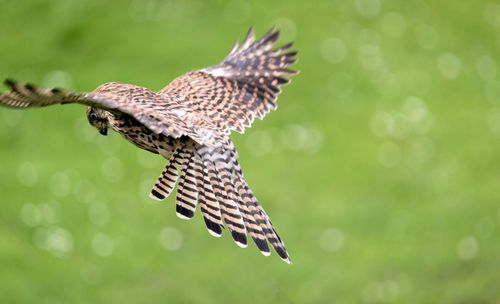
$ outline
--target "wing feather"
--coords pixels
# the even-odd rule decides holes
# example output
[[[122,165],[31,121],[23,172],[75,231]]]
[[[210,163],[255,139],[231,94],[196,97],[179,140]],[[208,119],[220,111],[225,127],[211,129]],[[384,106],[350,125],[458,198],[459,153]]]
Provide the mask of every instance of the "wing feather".
[[[77,103],[106,110],[115,113],[124,113],[130,115],[156,133],[176,138],[187,136],[200,143],[210,146],[218,146],[220,141],[224,139],[224,130],[220,130],[211,120],[202,113],[196,111],[178,102],[174,96],[161,95],[143,87],[115,82],[103,84],[92,92],[80,93],[58,89],[38,88],[30,84],[21,84],[12,80],[6,80],[5,84],[10,87],[9,91],[0,94],[0,105],[13,108],[43,107],[58,104]]]
[[[200,70],[191,71],[177,78],[159,92],[161,94],[185,97],[180,102],[207,115],[222,129],[235,130],[243,134],[245,128],[251,125],[255,117],[263,118],[269,111],[276,108],[275,102],[282,86],[288,83],[289,79],[280,76],[285,75],[292,75],[298,72],[287,68],[291,64],[295,63],[297,52],[284,53],[294,44],[289,43],[281,47],[271,50],[279,37],[279,32],[272,28],[258,40],[254,40],[253,29],[251,27],[240,46],[235,43],[226,58],[219,64]]]

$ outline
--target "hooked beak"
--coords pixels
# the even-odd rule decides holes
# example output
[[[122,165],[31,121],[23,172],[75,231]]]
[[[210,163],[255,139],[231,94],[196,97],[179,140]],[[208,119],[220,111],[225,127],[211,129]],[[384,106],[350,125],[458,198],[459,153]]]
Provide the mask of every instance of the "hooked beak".
[[[107,135],[107,127],[103,126],[99,128],[99,133],[103,135]]]

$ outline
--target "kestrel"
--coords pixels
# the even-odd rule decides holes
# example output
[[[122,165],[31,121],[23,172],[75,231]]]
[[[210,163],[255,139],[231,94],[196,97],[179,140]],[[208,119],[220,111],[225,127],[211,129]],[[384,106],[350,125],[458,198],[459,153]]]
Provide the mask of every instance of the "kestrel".
[[[61,89],[38,88],[30,84],[23,84],[7,79],[4,83],[11,88],[0,95],[0,104],[12,108],[42,107],[56,104],[79,103],[87,106],[86,112],[89,123],[105,136],[109,127],[138,147],[163,156],[168,162],[149,194],[152,199],[163,200],[170,194],[178,180],[176,200],[176,214],[183,219],[192,219],[198,203],[209,233],[220,238],[224,222],[235,241],[240,247],[247,247],[247,231],[263,255],[270,255],[268,241],[283,261],[290,263],[289,255],[265,212],[247,184],[238,163],[238,154],[229,136],[232,129],[243,134],[245,127],[250,127],[255,117],[262,119],[270,110],[275,109],[277,96],[281,91],[280,87],[290,82],[282,75],[292,75],[298,72],[286,67],[296,62],[297,51],[287,52],[293,43],[272,49],[279,37],[279,32],[272,28],[256,42],[251,27],[241,45],[236,41],[225,59],[219,64],[200,70],[193,70],[177,78],[157,93],[143,87],[116,82],[104,83],[91,92],[79,93]]]

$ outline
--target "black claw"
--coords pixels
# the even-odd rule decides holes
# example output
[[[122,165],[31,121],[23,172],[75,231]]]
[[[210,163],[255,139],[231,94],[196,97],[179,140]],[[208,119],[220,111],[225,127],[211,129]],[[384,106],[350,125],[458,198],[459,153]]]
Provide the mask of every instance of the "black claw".
[[[51,89],[51,92],[55,94],[61,93],[62,91],[62,89],[58,88],[55,88]]]

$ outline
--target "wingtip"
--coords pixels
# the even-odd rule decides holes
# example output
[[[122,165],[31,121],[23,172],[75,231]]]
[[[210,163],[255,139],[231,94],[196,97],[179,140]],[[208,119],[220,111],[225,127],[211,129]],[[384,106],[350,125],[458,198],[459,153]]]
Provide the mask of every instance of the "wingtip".
[[[25,88],[31,92],[35,92],[36,90],[36,86],[30,83],[28,83],[24,85]]]
[[[287,43],[281,47],[282,51],[284,51],[290,49],[295,43],[295,41],[292,41]]]
[[[232,54],[238,49],[239,43],[239,39],[236,39],[231,48],[227,56],[231,55]]]
[[[245,49],[246,48],[253,43],[254,39],[254,30],[253,26],[251,26],[248,31],[240,47],[241,49]]]
[[[280,36],[280,31],[277,27],[275,23],[263,36],[261,39],[263,40],[266,39],[270,39],[274,42],[278,41]]]
[[[244,41],[246,41],[254,35],[254,27],[253,25],[251,26],[250,27],[244,39]]]
[[[248,30],[246,35],[248,38],[248,36],[253,34],[254,30],[254,25],[252,25],[248,28],[250,29]]]
[[[296,75],[300,72],[297,70],[285,68],[281,69],[278,69],[278,71],[282,74],[291,76]]]
[[[9,87],[11,87],[11,88],[15,86],[16,82],[15,80],[10,78],[7,78],[4,80],[4,84]]]
[[[52,89],[51,88],[51,92],[54,94],[58,94],[64,91],[62,90],[64,89],[58,88],[57,87]]]
[[[279,30],[276,30],[277,26],[276,24],[273,24],[268,31],[264,36],[270,35],[270,34],[275,32],[275,31],[279,32]]]

